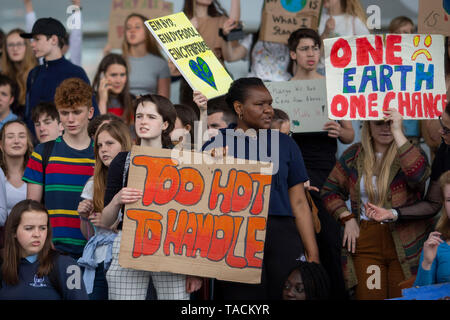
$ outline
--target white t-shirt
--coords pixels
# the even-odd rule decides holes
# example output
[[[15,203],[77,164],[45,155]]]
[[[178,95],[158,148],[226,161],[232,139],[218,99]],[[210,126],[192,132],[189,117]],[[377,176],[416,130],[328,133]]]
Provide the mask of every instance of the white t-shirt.
[[[252,52],[252,62],[250,71],[248,75],[250,77],[256,77],[260,78],[264,81],[288,81],[291,77],[287,70],[289,62],[289,49],[285,44],[265,41],[257,40]],[[240,44],[247,49],[247,59],[249,59],[251,46],[253,37],[253,34],[250,34],[240,41]]]
[[[0,167],[0,226],[4,226],[6,219],[8,215],[7,206],[5,182],[6,182],[6,178],[2,169]]]
[[[333,17],[335,21],[335,26],[334,33],[333,37],[349,36],[354,35],[363,35],[370,34],[369,30],[364,23],[357,17],[346,14],[334,16]],[[330,16],[327,12],[323,12],[320,21],[318,31],[320,35],[324,32],[326,23]]]
[[[369,200],[368,194],[366,191],[364,181],[364,176],[362,176],[360,182],[360,189],[361,203],[360,216],[360,220],[370,220],[366,215],[365,213],[365,209],[364,204],[368,202]],[[378,177],[374,176],[372,178],[372,183],[375,189],[377,188],[376,184],[377,178]],[[375,156],[376,154],[377,161],[382,161],[382,158],[383,154],[381,153],[376,153]]]
[[[5,186],[6,192],[7,208],[8,216],[10,213],[12,208],[19,202],[26,199],[27,197],[27,183],[25,182],[18,188],[17,188],[10,183],[10,182],[6,180]]]

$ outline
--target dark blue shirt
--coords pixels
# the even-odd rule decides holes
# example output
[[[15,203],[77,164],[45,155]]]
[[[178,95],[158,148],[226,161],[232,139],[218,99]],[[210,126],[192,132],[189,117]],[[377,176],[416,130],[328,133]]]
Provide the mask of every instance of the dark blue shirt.
[[[83,282],[81,269],[77,264],[75,260],[68,256],[59,255],[55,264],[61,290],[63,294],[62,298],[57,290],[52,284],[48,276],[40,277],[37,274],[39,264],[38,260],[31,262],[24,258],[20,259],[19,270],[19,283],[13,286],[7,285],[4,280],[0,289],[0,300],[88,300],[88,296]]]
[[[219,134],[204,144],[202,150],[209,150],[216,148],[228,146],[228,155],[238,158],[268,162],[272,162],[274,171],[272,178],[269,207],[268,215],[293,216],[290,204],[288,189],[300,183],[303,183],[309,179],[307,173],[302,156],[301,151],[293,139],[277,130],[260,130],[254,138],[233,129],[237,126],[233,124],[226,129],[219,130]]]
[[[59,59],[50,61],[46,61],[41,65],[37,66],[29,72],[27,80],[27,93],[26,100],[25,121],[28,127],[35,136],[34,124],[31,118],[31,111],[39,102],[54,102],[54,97],[56,89],[65,79],[72,78],[79,78],[89,84],[91,84],[84,70],[80,67],[72,63],[63,57]],[[97,103],[93,96],[94,116],[99,114]]]

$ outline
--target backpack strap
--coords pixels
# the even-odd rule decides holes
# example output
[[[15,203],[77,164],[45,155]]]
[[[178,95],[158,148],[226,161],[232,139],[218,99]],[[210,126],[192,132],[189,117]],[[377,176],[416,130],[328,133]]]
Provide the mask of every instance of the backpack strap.
[[[43,145],[43,152],[41,156],[42,158],[43,179],[43,191],[41,203],[45,205],[45,196],[46,172],[46,168],[48,164],[50,156],[53,150],[53,148],[55,144],[55,140],[50,140],[52,141],[45,142]]]

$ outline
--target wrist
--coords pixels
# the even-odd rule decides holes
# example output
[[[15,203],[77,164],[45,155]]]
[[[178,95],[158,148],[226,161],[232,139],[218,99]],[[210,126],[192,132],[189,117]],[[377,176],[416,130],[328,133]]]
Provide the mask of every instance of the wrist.
[[[431,269],[431,265],[433,264],[426,262],[428,261],[423,260],[422,263],[422,268],[425,270],[429,270]]]
[[[392,208],[393,209],[390,209],[392,213],[393,216],[392,221],[394,222],[398,220],[398,212],[397,210]]]
[[[355,219],[356,218],[355,214],[351,213],[349,214],[344,216],[340,216],[340,219],[341,225],[345,225],[346,223],[352,219]]]

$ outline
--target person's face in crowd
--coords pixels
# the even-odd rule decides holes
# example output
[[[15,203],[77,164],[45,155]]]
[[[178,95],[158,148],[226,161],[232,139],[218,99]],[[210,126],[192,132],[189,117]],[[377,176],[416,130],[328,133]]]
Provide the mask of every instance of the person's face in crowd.
[[[11,157],[23,157],[27,150],[27,144],[28,138],[26,128],[25,126],[19,123],[13,123],[8,125],[5,129],[4,136],[4,140],[2,143],[2,151],[7,155]]]
[[[394,33],[401,34],[410,34],[414,33],[414,26],[412,24],[408,23],[405,23],[399,27]]]
[[[12,104],[14,100],[14,98],[11,94],[11,87],[8,85],[4,85],[0,86],[0,115],[5,115],[5,116],[9,113],[10,109],[10,107]]]
[[[59,108],[58,111],[60,116],[60,120],[64,129],[64,133],[72,136],[76,136],[86,131],[87,133],[87,128],[89,120],[92,117],[94,110],[92,107],[82,106],[78,106],[74,107],[64,108]]]
[[[440,133],[442,138],[447,145],[450,145],[450,116],[445,112],[443,112],[440,119],[441,128],[439,130]]]
[[[137,136],[142,139],[152,140],[161,136],[163,131],[168,127],[168,122],[163,120],[162,116],[157,112],[157,108],[155,104],[149,101],[145,101],[144,103],[139,104],[136,110],[135,121],[135,127]]]
[[[247,92],[247,96],[245,101],[235,103],[235,108],[237,115],[242,114],[243,121],[248,128],[252,128],[256,130],[261,129],[269,129],[271,126],[273,116],[272,99],[270,92],[264,87],[260,86],[256,87],[250,87]]]
[[[106,69],[105,76],[107,83],[111,86],[110,88],[111,92],[118,95],[122,92],[125,86],[127,79],[126,73],[126,69],[123,65],[119,64],[112,64]]]
[[[33,36],[33,40],[31,42],[31,46],[34,54],[36,58],[39,58],[48,56],[52,51],[55,45],[56,47],[57,45],[57,41],[58,41],[56,36],[53,36],[48,39],[45,35],[39,34]]]
[[[186,136],[189,132],[183,125],[181,120],[177,116],[175,123],[173,131],[170,134],[171,139],[173,144],[175,144],[175,145],[184,140]]]
[[[385,121],[382,120],[378,121],[370,121],[369,123],[371,135],[373,139],[374,143],[383,146],[390,145],[394,139],[391,130],[389,121]]]
[[[316,70],[320,57],[320,49],[318,44],[315,44],[313,39],[309,38],[301,38],[298,44],[295,52],[290,52],[292,59],[296,61],[297,67],[307,71],[312,71]]]
[[[290,131],[290,122],[286,120],[284,121],[276,121],[272,122],[272,124],[271,128],[274,129],[278,130],[283,133],[287,135],[289,135]]]
[[[306,295],[305,293],[303,281],[300,273],[298,270],[294,270],[289,276],[285,283],[283,287],[283,299],[286,300],[306,300]]]
[[[122,146],[119,141],[113,138],[108,131],[104,130],[98,134],[97,141],[97,145],[100,159],[105,166],[108,167],[117,154],[122,150]]]
[[[11,33],[6,39],[6,43],[7,53],[12,62],[20,62],[24,59],[26,51],[26,44],[25,39],[21,37],[18,33]]]
[[[193,0],[196,1],[196,5],[199,5],[208,6],[212,4],[213,0]]]
[[[223,120],[223,112],[217,112],[207,116],[207,125],[208,133],[210,137],[213,137],[217,135],[219,131],[218,130],[223,128],[227,128],[228,127],[227,123]]]
[[[52,119],[49,115],[45,114],[41,114],[38,120],[34,124],[37,137],[40,143],[43,143],[49,141],[54,140],[60,136],[64,128],[60,122],[56,119]]]
[[[138,45],[145,42],[146,38],[146,33],[145,26],[142,20],[138,17],[132,17],[127,21],[126,26],[126,38],[129,45]]]
[[[445,211],[449,219],[450,219],[450,184],[446,184],[443,191],[444,199],[444,205]]]
[[[27,211],[22,214],[21,219],[16,232],[16,238],[22,249],[22,257],[26,257],[31,255],[38,254],[42,249],[45,243],[47,236],[48,229],[47,227],[48,217],[45,212],[35,211]]]

